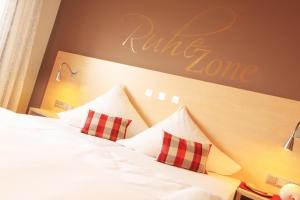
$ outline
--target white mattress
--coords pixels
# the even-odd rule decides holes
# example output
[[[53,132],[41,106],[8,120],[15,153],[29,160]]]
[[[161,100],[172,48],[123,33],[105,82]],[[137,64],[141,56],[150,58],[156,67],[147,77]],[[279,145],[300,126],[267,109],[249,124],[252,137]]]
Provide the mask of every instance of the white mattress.
[[[212,175],[206,175],[162,164],[145,155],[130,150],[110,141],[82,134],[80,130],[66,125],[59,120],[16,114],[0,109],[0,200],[118,200],[122,199],[135,200],[223,200],[232,200],[240,181],[231,178]]]

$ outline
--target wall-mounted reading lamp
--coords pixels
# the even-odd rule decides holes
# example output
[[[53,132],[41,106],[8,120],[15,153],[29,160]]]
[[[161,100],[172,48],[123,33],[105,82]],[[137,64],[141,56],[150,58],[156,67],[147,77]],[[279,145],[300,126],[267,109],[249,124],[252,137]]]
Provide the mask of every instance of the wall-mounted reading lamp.
[[[285,149],[289,151],[293,151],[294,139],[296,138],[300,138],[300,132],[299,125],[300,127],[300,122],[298,122],[292,134],[289,138],[287,142],[285,143],[284,148]],[[298,130],[299,128],[299,132]]]
[[[66,62],[63,62],[60,66],[60,67],[56,76],[56,81],[59,82],[61,81],[61,75],[63,66],[66,66],[69,72],[71,77],[75,77],[75,74],[76,76],[78,72],[73,70]]]

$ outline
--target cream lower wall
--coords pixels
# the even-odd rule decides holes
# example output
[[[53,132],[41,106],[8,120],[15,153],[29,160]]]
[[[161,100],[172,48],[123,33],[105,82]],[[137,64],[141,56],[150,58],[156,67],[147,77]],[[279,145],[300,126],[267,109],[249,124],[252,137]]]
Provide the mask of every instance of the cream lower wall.
[[[25,113],[33,90],[34,86],[41,64],[47,45],[52,30],[59,7],[61,0],[44,0],[40,19],[35,38],[31,56],[29,64],[28,72],[23,88],[20,101],[18,107],[17,112],[21,113]]]

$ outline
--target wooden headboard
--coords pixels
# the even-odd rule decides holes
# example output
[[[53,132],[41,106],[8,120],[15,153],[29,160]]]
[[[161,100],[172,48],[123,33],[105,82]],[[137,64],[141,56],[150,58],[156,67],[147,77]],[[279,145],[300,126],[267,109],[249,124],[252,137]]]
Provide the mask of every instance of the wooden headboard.
[[[55,100],[59,100],[74,106],[80,105],[102,94],[116,84],[122,84],[126,86],[127,92],[132,102],[147,122],[152,125],[168,116],[182,105],[186,105],[195,120],[212,141],[241,165],[244,169],[234,177],[251,182],[272,192],[278,190],[265,184],[266,175],[270,174],[282,177],[295,182],[300,182],[300,159],[299,155],[300,149],[300,142],[296,141],[294,152],[287,152],[281,147],[300,118],[300,102],[229,87],[145,69],[60,51],[57,56],[42,104],[42,108],[62,111],[55,106]],[[63,70],[61,83],[54,80],[62,62],[66,62],[79,73],[75,78],[70,78],[66,69]],[[160,91],[167,93],[165,101],[157,100],[157,96]],[[173,95],[179,96],[181,101],[177,105],[170,102]],[[154,92],[152,97],[146,97],[144,91],[149,88]]]

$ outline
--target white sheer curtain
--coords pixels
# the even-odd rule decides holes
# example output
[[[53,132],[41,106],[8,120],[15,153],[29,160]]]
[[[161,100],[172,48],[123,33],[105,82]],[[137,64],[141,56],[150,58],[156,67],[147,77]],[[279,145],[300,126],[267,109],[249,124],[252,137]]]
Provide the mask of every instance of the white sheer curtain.
[[[0,0],[0,106],[13,110],[16,110],[18,105],[27,73],[31,73],[28,70],[29,59],[31,55],[31,52],[36,30],[38,23],[43,0]]]

